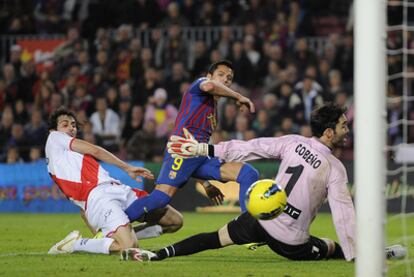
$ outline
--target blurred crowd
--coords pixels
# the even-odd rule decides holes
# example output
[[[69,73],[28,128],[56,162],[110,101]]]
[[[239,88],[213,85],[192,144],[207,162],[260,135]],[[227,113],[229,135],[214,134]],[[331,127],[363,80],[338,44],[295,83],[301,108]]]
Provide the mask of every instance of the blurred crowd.
[[[213,142],[231,139],[250,139],[255,137],[291,134],[312,135],[309,124],[311,110],[317,105],[330,101],[348,107],[348,119],[352,128],[354,115],[353,100],[353,48],[352,21],[348,17],[351,1],[240,0],[236,1],[156,0],[112,1],[40,0],[36,1],[12,1],[17,6],[35,5],[26,15],[23,9],[1,26],[6,33],[13,34],[32,32],[39,34],[62,32],[66,34],[65,42],[55,49],[51,65],[38,70],[32,60],[22,61],[22,48],[17,44],[10,47],[6,62],[1,65],[0,88],[0,162],[35,161],[43,156],[43,148],[47,134],[47,118],[52,111],[63,105],[75,111],[81,126],[80,138],[102,146],[123,158],[159,162],[162,158],[164,147],[175,120],[182,95],[196,78],[203,76],[211,63],[223,59],[233,62],[235,75],[233,88],[252,99],[258,107],[255,115],[240,114],[235,102],[221,98],[218,103],[218,126],[212,137]],[[209,44],[202,38],[190,41],[181,35],[185,26],[220,26],[220,36]],[[346,19],[337,21],[337,27],[325,40],[324,47],[317,49],[310,47],[307,37],[325,33],[323,20],[326,16]],[[401,80],[397,79],[389,85],[388,93],[392,100],[390,120],[401,118]],[[345,148],[336,154],[343,159],[353,159],[353,137],[352,132]],[[401,142],[403,130],[399,126],[389,131],[390,144]],[[148,43],[144,44],[136,34],[136,29],[147,30],[151,35]],[[234,29],[236,25],[242,27],[243,37],[236,40]],[[401,60],[389,58],[389,68],[397,68]],[[398,35],[389,42],[398,43]]]

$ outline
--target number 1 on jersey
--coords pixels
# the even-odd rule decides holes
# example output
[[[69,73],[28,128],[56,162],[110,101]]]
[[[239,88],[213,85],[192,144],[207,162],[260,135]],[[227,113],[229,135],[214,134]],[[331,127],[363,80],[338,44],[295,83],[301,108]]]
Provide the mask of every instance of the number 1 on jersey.
[[[288,167],[286,171],[287,174],[292,174],[292,175],[287,184],[285,188],[285,191],[288,197],[291,192],[293,188],[297,182],[300,176],[303,171],[304,167],[303,165],[297,165],[299,166],[292,167]]]

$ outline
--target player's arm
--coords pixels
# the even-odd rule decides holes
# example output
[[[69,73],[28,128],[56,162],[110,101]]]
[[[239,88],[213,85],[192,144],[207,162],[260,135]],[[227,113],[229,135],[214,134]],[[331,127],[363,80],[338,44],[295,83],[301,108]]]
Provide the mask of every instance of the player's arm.
[[[248,107],[250,112],[254,113],[255,112],[255,108],[253,103],[252,103],[250,99],[231,89],[227,87],[223,84],[219,82],[212,80],[208,80],[208,79],[202,82],[201,82],[199,86],[201,90],[215,96],[219,96],[231,98],[236,100],[238,105],[244,105]]]
[[[329,178],[328,191],[328,199],[332,214],[334,225],[344,254],[347,261],[352,261],[355,257],[356,250],[355,249],[355,211],[351,196],[347,184],[346,170],[343,167],[339,170],[334,170]]]
[[[96,231],[89,223],[89,221],[88,221],[84,210],[82,209],[80,209],[80,213],[81,217],[82,218],[84,222],[90,230],[94,236],[95,235],[96,235],[97,232]]]
[[[247,141],[233,140],[220,143],[216,145],[210,145],[206,143],[199,143],[187,129],[183,128],[183,130],[185,137],[175,136],[171,136],[167,145],[168,151],[173,157],[189,158],[191,157],[204,156],[217,157],[226,161],[248,161],[266,158],[277,159],[281,158],[285,143],[283,141],[288,137],[274,138],[258,138]]]
[[[95,158],[107,163],[112,164],[126,171],[131,178],[135,179],[139,176],[150,179],[154,179],[154,175],[149,170],[145,168],[132,166],[128,164],[121,160],[111,153],[103,148],[90,143],[80,139],[74,138],[71,144],[71,150],[72,150],[81,154],[87,154],[92,156]]]

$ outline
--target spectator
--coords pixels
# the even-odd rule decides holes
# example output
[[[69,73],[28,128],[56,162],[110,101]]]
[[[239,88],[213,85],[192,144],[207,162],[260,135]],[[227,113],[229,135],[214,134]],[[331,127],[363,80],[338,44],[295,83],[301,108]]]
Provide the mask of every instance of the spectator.
[[[160,87],[160,84],[157,76],[157,72],[155,68],[149,68],[145,71],[144,78],[142,81],[137,83],[134,87],[133,99],[133,103],[139,105],[143,106],[147,104],[148,100],[148,99],[154,92],[156,88]]]
[[[353,60],[354,54],[353,50],[354,46],[353,41],[353,37],[352,33],[347,33],[345,36],[343,43],[337,50],[334,62],[334,68],[338,69],[342,72],[342,76],[345,83],[350,82],[353,77],[353,65],[354,67]]]
[[[144,128],[135,132],[127,143],[127,159],[132,160],[152,161],[157,162],[161,162],[163,155],[165,142],[165,138],[157,138],[155,132],[156,134],[156,124],[155,120],[149,120],[144,123]]]
[[[278,100],[276,95],[274,94],[266,94],[263,96],[262,103],[263,109],[268,115],[270,122],[278,124],[280,122],[280,118],[278,108]]]
[[[48,129],[47,125],[42,119],[42,115],[40,110],[34,109],[31,114],[30,122],[25,125],[24,128],[24,134],[26,138],[30,143],[32,145],[38,146],[42,146],[45,144],[48,133]]]
[[[197,25],[202,26],[215,26],[219,20],[218,14],[216,13],[217,9],[214,6],[214,5],[213,1],[203,1],[202,4],[199,14],[198,19]]]
[[[71,18],[71,14],[73,10],[74,5],[67,5],[68,0],[64,1],[43,0],[41,1],[37,1],[34,11],[34,19],[35,17],[37,31],[40,33],[48,33],[52,34],[57,33],[62,33],[67,24]]]
[[[115,87],[111,86],[106,91],[106,93],[107,107],[115,112],[118,112],[119,104],[119,97],[117,89]]]
[[[230,136],[231,139],[244,140],[246,140],[249,134],[248,131],[251,131],[250,127],[250,123],[248,118],[244,115],[243,114],[239,114],[236,119],[235,132],[232,134]]]
[[[320,83],[323,89],[325,90],[328,88],[329,84],[330,77],[329,75],[331,68],[329,61],[323,58],[319,60],[318,69],[318,79],[317,77],[318,83]]]
[[[316,65],[317,63],[317,59],[315,53],[311,50],[309,49],[308,44],[306,38],[300,38],[296,41],[296,45],[294,55],[294,59],[296,62],[298,68],[300,69],[304,69],[309,65]],[[303,75],[304,72],[300,72],[300,75]]]
[[[22,64],[21,60],[22,48],[20,45],[16,44],[10,47],[10,64],[12,64],[14,68],[14,72],[16,73],[18,80],[20,76],[20,69]]]
[[[237,41],[232,44],[232,51],[228,59],[232,62],[234,71],[238,73],[235,76],[234,82],[242,86],[246,87],[250,87],[253,83],[251,76],[253,76],[253,67],[244,50],[243,51],[243,46],[241,42]]]
[[[297,134],[299,131],[299,129],[297,125],[296,125],[291,117],[283,117],[281,120],[279,131],[283,132],[285,134]]]
[[[236,124],[236,120],[238,112],[238,109],[236,105],[233,101],[227,101],[225,104],[222,118],[219,121],[221,131],[222,130],[228,133],[232,133],[235,132]]]
[[[224,26],[221,28],[220,39],[216,42],[214,44],[221,55],[222,58],[227,59],[229,56],[231,52],[233,40],[232,36],[232,32],[231,28],[227,26]]]
[[[11,132],[12,126],[14,122],[14,115],[11,106],[6,106],[1,114],[0,129],[0,157],[3,156],[2,159],[3,160],[5,159],[4,155],[6,150],[5,147],[10,136],[11,136]]]
[[[269,119],[269,117],[268,113],[264,110],[260,110],[257,112],[257,116],[253,124],[253,130],[254,130],[258,137],[271,137],[274,132],[274,129]]]
[[[324,91],[323,97],[325,101],[329,102],[333,102],[335,100],[336,96],[339,92],[345,91],[345,88],[342,82],[342,79],[341,74],[339,70],[332,70],[329,74],[329,84],[326,91]]]
[[[175,62],[172,66],[172,70],[171,75],[168,76],[165,81],[165,88],[168,92],[168,102],[178,107],[179,104],[181,100],[180,85],[184,82],[189,80],[189,75],[185,68],[184,64],[181,62]]]
[[[9,63],[3,65],[3,76],[2,76],[5,83],[5,102],[13,104],[17,99],[22,98],[19,94],[19,90],[18,86],[16,73],[13,65]]]
[[[283,82],[280,86],[277,94],[278,100],[279,114],[282,114],[287,116],[294,117],[295,115],[295,107],[301,103],[301,99],[300,98],[297,94],[293,92],[293,89],[290,83],[286,82]]]
[[[168,4],[167,11],[167,17],[161,22],[160,26],[163,27],[167,27],[173,25],[187,26],[189,22],[188,21],[185,17],[180,14],[180,10],[179,6],[177,2],[171,2]]]
[[[66,34],[66,41],[57,47],[54,51],[55,58],[58,60],[62,60],[65,63],[75,60],[75,55],[76,51],[88,50],[88,45],[86,41],[80,37],[79,28],[72,26],[67,29]],[[61,31],[57,33],[62,33]],[[48,0],[51,1],[53,0]]]
[[[11,128],[11,135],[8,140],[6,146],[7,148],[11,147],[15,147],[17,148],[19,153],[20,153],[19,157],[21,156],[25,161],[28,160],[29,148],[29,146],[31,143],[27,137],[25,136],[22,124],[18,123],[14,123]]]
[[[29,158],[30,162],[36,162],[40,160],[42,160],[42,147],[38,146],[34,146],[30,148]]]
[[[178,113],[177,109],[172,105],[167,103],[167,92],[164,88],[159,88],[155,90],[152,100],[146,109],[145,116],[145,122],[150,121],[155,121],[156,137],[159,138],[163,138],[166,140],[172,130],[176,118]]]
[[[20,73],[21,77],[18,81],[19,96],[24,102],[28,104],[32,104],[34,100],[33,92],[33,88],[38,78],[35,71],[35,65],[33,61],[27,61],[21,64],[23,65],[20,68]]]
[[[121,133],[122,135],[122,130],[124,130],[127,120],[128,117],[130,113],[131,105],[131,98],[127,97],[120,97],[118,109],[118,112],[117,112],[120,118],[120,127]]]
[[[295,121],[300,124],[306,123],[310,123],[310,115],[312,110],[317,106],[321,106],[323,103],[323,99],[321,95],[321,89],[320,85],[315,82],[313,78],[309,76],[305,76],[302,82],[296,84],[295,89],[296,87],[296,92],[301,99],[301,103],[295,106],[295,111],[296,109]]]
[[[189,42],[182,37],[181,32],[181,25],[177,24],[173,24],[168,27],[168,37],[162,37],[158,42],[155,49],[155,65],[158,67],[168,68],[175,62],[182,62],[187,65],[188,61],[187,59],[189,50],[188,48]]]
[[[118,115],[112,110],[107,107],[107,102],[106,98],[102,97],[98,97],[96,100],[96,112],[93,113],[90,119],[92,126],[92,130],[93,134],[97,137],[99,144],[108,150],[108,151],[115,152],[119,150],[120,124],[120,120]]]
[[[20,156],[19,150],[18,147],[14,146],[10,146],[9,148],[8,146],[6,158],[5,162],[8,164],[23,163],[24,161]]]
[[[93,109],[93,99],[92,95],[88,94],[86,90],[86,86],[83,84],[78,84],[76,88],[73,99],[72,98],[70,104],[68,105],[72,108],[70,109],[77,111],[81,110],[85,111],[89,116],[92,113]]]
[[[312,136],[312,131],[310,125],[306,125],[308,124],[304,125],[303,125],[300,127],[299,134],[300,135],[302,136],[311,138]]]
[[[125,146],[130,139],[134,133],[142,129],[143,128],[144,118],[144,110],[142,106],[136,105],[134,106],[133,106],[126,120],[121,136],[122,141],[122,145]]]
[[[60,107],[64,105],[66,105],[64,97],[62,93],[55,92],[51,94],[50,99],[50,106],[49,110],[46,110],[46,112],[47,116],[54,111]]]
[[[83,125],[82,132],[82,139],[88,142],[93,144],[97,144],[97,143],[102,141],[100,140],[98,141],[97,137],[95,135],[92,130],[93,127],[90,121],[86,121]]]
[[[268,67],[267,74],[265,77],[263,87],[263,93],[265,94],[270,93],[274,93],[276,89],[280,82],[279,76],[280,70],[279,66],[276,62],[272,60],[268,62]]]
[[[207,70],[210,63],[209,55],[208,54],[206,45],[204,41],[196,41],[194,44],[190,62],[190,68],[192,69],[191,73],[192,77],[190,78],[196,78],[203,75],[203,76],[206,74],[204,74]]]
[[[14,121],[18,123],[24,124],[28,122],[29,118],[29,115],[24,103],[22,99],[19,99],[15,102],[14,107]]]

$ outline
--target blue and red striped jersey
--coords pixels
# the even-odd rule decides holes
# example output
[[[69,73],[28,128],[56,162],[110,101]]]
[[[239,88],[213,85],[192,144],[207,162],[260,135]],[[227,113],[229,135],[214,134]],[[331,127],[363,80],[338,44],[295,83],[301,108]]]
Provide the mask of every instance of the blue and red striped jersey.
[[[210,94],[201,90],[199,86],[202,81],[206,80],[205,76],[204,78],[200,78],[193,82],[188,90],[184,95],[181,103],[175,123],[175,126],[172,133],[173,135],[184,136],[182,129],[185,127],[190,131],[199,142],[208,142],[213,131],[217,124],[216,115],[216,104],[213,95]]]

